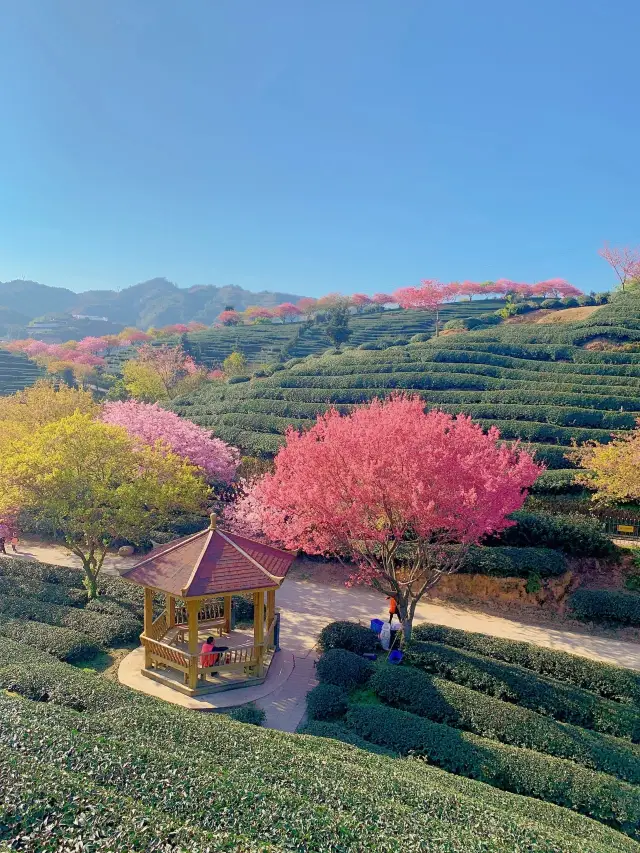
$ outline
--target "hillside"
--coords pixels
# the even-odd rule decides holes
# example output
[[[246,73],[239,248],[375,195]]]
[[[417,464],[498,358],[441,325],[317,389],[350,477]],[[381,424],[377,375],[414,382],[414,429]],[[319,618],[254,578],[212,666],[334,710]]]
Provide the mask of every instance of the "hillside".
[[[277,451],[288,424],[303,427],[333,403],[344,411],[358,403],[399,390],[415,391],[431,404],[450,412],[466,412],[486,426],[496,425],[506,439],[522,438],[532,443],[540,459],[553,468],[569,467],[565,454],[572,441],[608,440],[612,430],[632,428],[640,414],[640,352],[588,350],[585,345],[598,341],[613,345],[640,340],[640,297],[628,293],[598,310],[582,323],[505,325],[481,332],[461,334],[379,350],[348,349],[342,353],[292,360],[267,378],[226,386],[207,385],[190,398],[174,401],[175,410],[202,425],[212,427],[220,437],[241,447],[246,453],[262,455]]]
[[[9,310],[25,316],[30,320],[48,314],[77,314],[104,317],[112,323],[144,328],[194,320],[211,324],[228,304],[240,311],[251,305],[273,306],[286,301],[297,301],[300,297],[293,294],[265,291],[255,293],[234,285],[221,286],[204,285],[182,288],[164,278],[155,278],[121,290],[99,290],[76,293],[65,288],[50,287],[33,281],[17,280],[0,283],[0,305]]]
[[[39,367],[25,356],[21,354],[15,354],[0,348],[0,395],[12,394],[34,383],[42,373]]]

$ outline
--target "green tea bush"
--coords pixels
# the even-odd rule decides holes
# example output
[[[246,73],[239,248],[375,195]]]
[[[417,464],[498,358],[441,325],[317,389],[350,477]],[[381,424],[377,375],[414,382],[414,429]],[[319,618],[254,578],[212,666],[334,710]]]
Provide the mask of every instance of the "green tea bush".
[[[573,616],[579,620],[604,623],[614,623],[636,626],[640,626],[640,594],[618,590],[595,590],[577,589],[569,599],[569,607]]]
[[[135,640],[140,632],[140,622],[132,615],[125,619],[83,609],[43,603],[33,599],[19,598],[0,594],[0,613],[7,617],[22,620],[30,620],[56,626],[70,628],[86,635],[90,640],[103,646],[110,646]]]
[[[64,586],[60,584],[10,576],[0,575],[0,594],[30,597],[42,602],[70,606],[81,606],[87,603],[87,592],[74,587]]]
[[[234,709],[229,713],[229,717],[237,722],[258,726],[262,726],[266,719],[266,715],[265,711],[254,703],[250,703]]]
[[[568,569],[566,559],[563,554],[548,548],[512,547],[494,547],[472,546],[466,555],[459,571],[468,574],[481,574],[500,577],[528,577],[532,575],[537,575],[541,577],[552,577],[560,575]]]
[[[546,470],[540,475],[530,490],[531,494],[568,494],[577,493],[583,490],[584,486],[575,483],[576,472],[575,469],[561,469],[557,470]]]
[[[416,642],[405,651],[405,658],[408,663],[427,672],[439,675],[447,679],[480,692],[552,717],[558,720],[636,742],[640,741],[640,710],[629,705],[621,704],[595,695],[585,690],[533,674],[531,670],[512,664],[505,664],[474,653],[429,642]]]
[[[458,684],[428,675],[412,667],[386,665],[378,668],[368,686],[384,703],[439,722],[494,740],[572,761],[595,770],[611,774],[631,783],[640,783],[640,749],[618,739],[554,720],[527,709],[480,693]]]
[[[517,511],[510,516],[517,524],[508,528],[498,536],[489,538],[489,543],[513,546],[534,546],[556,549],[575,557],[589,556],[598,557],[613,557],[617,552],[616,546],[606,535],[602,524],[598,520],[578,515],[571,516]]]
[[[332,648],[326,651],[317,662],[316,669],[317,678],[322,683],[332,684],[347,690],[351,690],[366,683],[371,676],[374,668],[372,662],[344,649]]]
[[[53,626],[38,622],[20,620],[8,618],[0,620],[0,637],[5,637],[50,654],[60,660],[72,663],[84,659],[91,658],[100,651],[99,645],[91,640],[85,635],[73,629]]]
[[[17,578],[25,582],[32,581],[55,584],[83,589],[83,573],[76,569],[28,560],[0,556],[0,576]]]
[[[310,720],[305,723],[298,731],[299,734],[304,734],[319,737],[330,738],[359,748],[379,755],[396,756],[396,753],[383,747],[377,746],[355,734],[352,730],[337,722]]]
[[[320,683],[307,694],[306,700],[307,714],[310,719],[315,720],[328,720],[337,718],[343,716],[347,710],[348,698],[346,691],[340,687],[329,683]]]
[[[494,659],[521,666],[532,671],[598,694],[615,701],[640,705],[640,672],[592,660],[565,652],[546,648],[525,642],[500,638],[443,626],[424,623],[414,627],[412,636],[415,641],[428,641],[467,650]]]
[[[423,755],[430,762],[451,772],[491,784],[503,789],[567,807],[611,825],[634,837],[638,837],[640,826],[640,789],[607,775],[581,767],[569,761],[498,743],[436,723],[407,712],[388,707],[367,705],[350,707],[345,719],[347,726],[364,739],[403,754]]]
[[[370,628],[348,621],[337,621],[327,625],[321,630],[318,641],[319,647],[325,652],[332,648],[343,649],[360,655],[373,652],[377,645],[377,637]]]

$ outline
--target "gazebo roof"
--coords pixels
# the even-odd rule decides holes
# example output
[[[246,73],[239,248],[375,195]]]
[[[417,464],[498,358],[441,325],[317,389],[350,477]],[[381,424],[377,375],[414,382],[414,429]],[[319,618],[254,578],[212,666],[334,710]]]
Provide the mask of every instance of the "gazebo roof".
[[[122,574],[123,578],[145,587],[149,587],[180,598],[189,598],[265,589],[275,589],[279,587],[295,557],[293,554],[233,533],[216,529],[214,516],[212,526],[197,533],[153,549],[146,558]]]

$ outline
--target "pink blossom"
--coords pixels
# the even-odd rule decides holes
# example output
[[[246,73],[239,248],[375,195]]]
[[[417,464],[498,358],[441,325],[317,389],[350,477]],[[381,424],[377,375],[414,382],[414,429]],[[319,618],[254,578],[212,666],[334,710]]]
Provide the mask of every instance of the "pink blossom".
[[[173,452],[199,467],[203,469],[209,479],[228,483],[232,481],[240,460],[239,452],[219,438],[212,437],[210,431],[198,426],[192,422],[162,408],[157,404],[149,404],[131,400],[124,402],[109,402],[104,405],[102,417],[103,422],[124,427],[129,433],[147,444],[152,445],[159,441],[165,445]]]

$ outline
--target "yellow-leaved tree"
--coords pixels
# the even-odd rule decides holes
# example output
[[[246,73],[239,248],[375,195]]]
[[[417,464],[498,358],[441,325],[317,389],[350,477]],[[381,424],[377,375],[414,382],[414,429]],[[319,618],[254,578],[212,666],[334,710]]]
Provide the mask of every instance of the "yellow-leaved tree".
[[[629,433],[616,437],[610,442],[605,444],[591,442],[572,451],[572,458],[586,470],[577,474],[575,482],[581,482],[593,491],[592,500],[602,504],[630,501],[640,499],[640,428]]]
[[[85,584],[90,598],[96,597],[98,576],[109,544],[115,539],[124,538],[137,543],[147,538],[150,530],[167,521],[175,511],[197,513],[204,510],[209,491],[198,469],[160,445],[151,447],[135,442],[123,428],[93,420],[92,414],[77,412],[47,424],[4,445],[0,458],[0,511],[17,508],[29,510],[35,518],[45,520],[58,531],[68,549],[80,558],[85,572]]]

